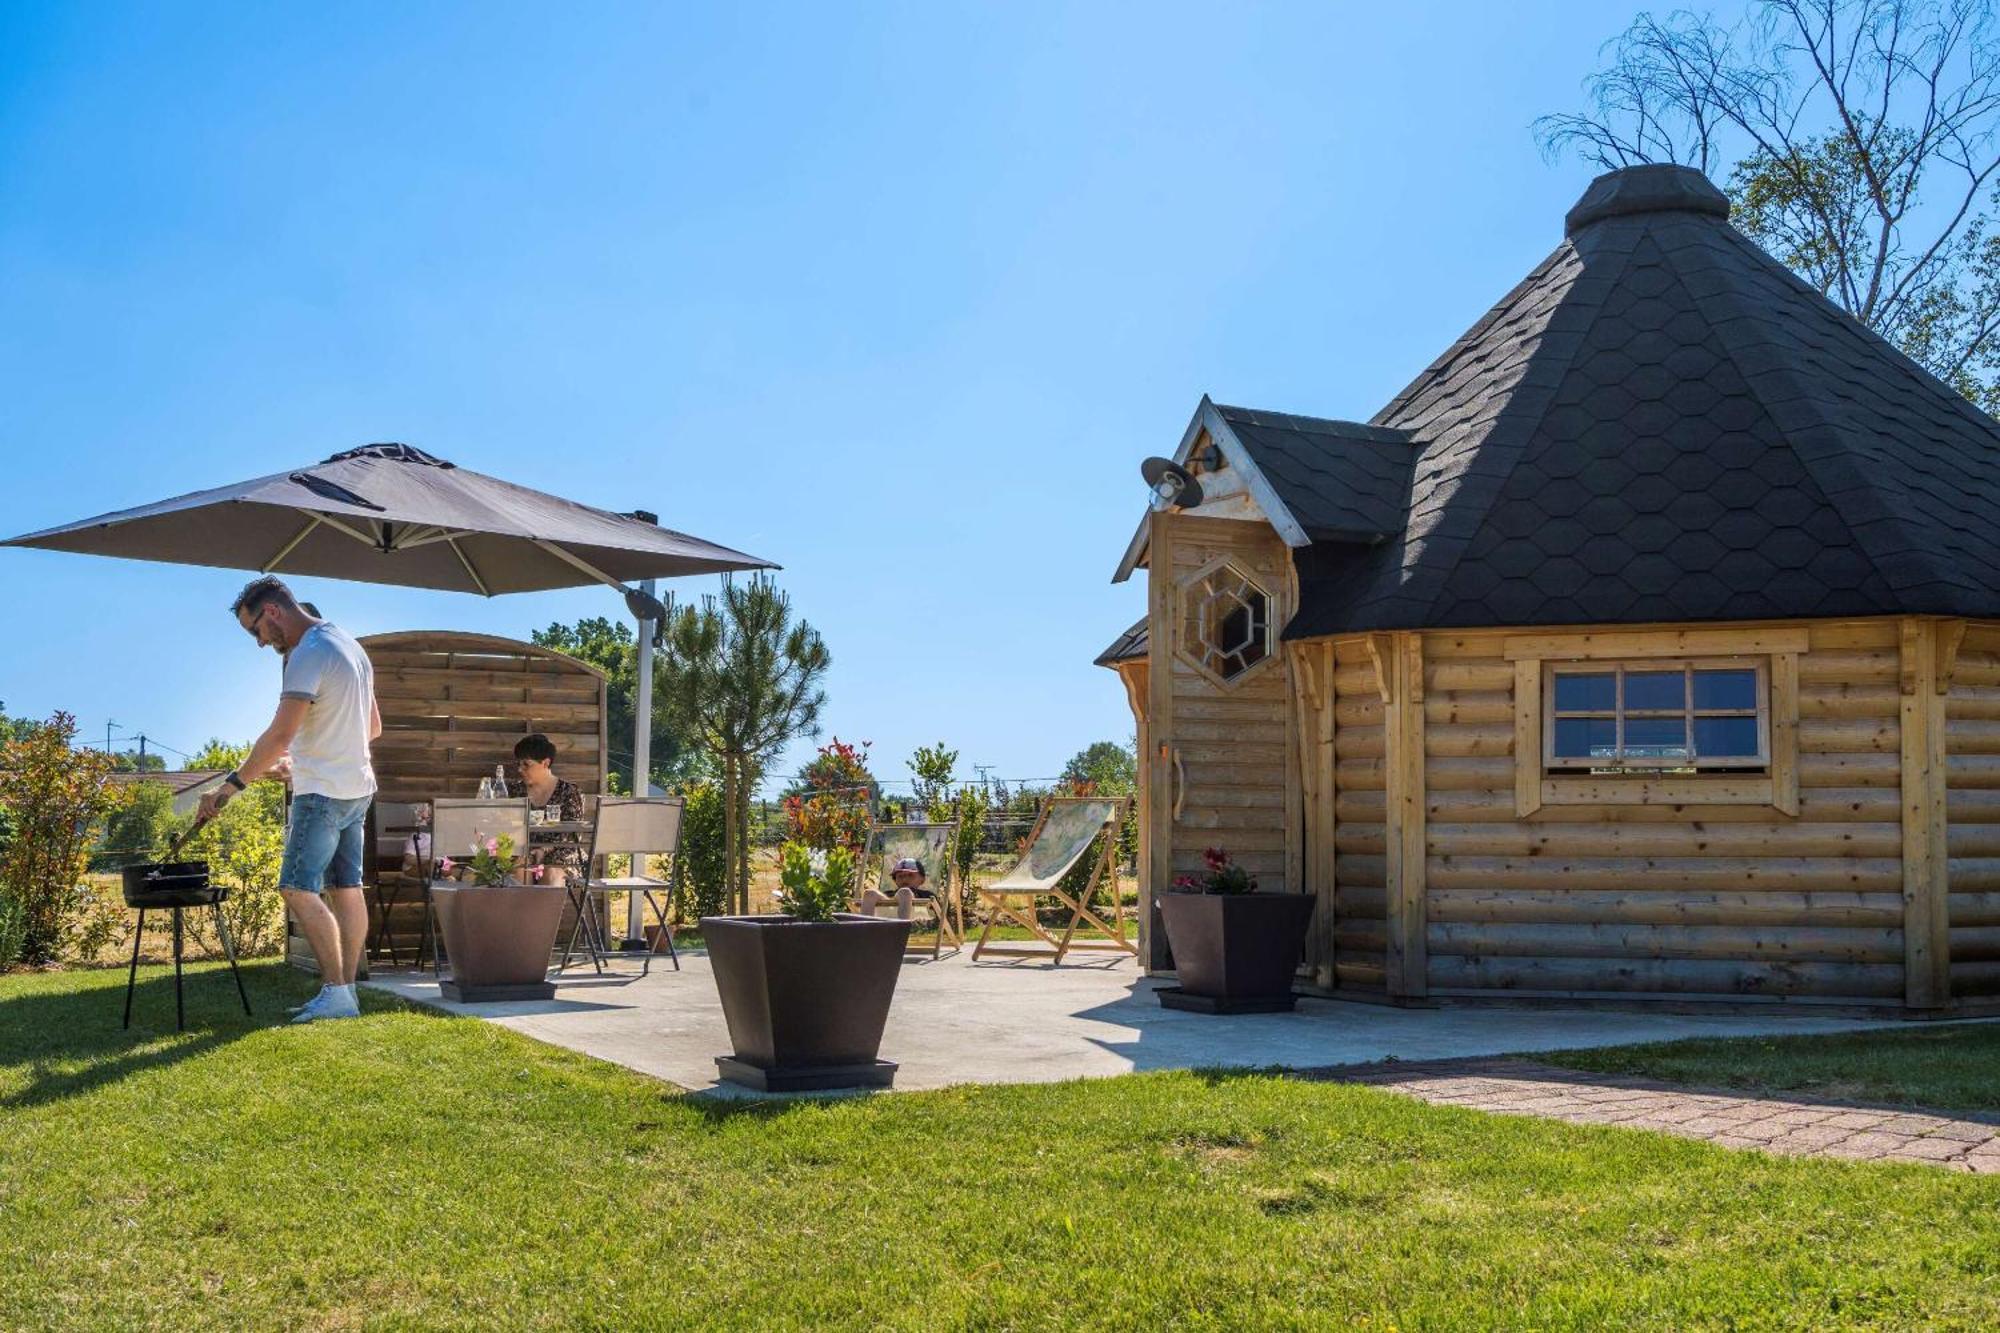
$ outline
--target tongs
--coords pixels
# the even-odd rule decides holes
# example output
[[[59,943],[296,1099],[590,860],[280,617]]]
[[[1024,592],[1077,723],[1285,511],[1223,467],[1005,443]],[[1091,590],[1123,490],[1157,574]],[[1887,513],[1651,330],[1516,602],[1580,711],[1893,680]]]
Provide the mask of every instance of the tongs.
[[[163,863],[171,863],[177,860],[180,851],[185,842],[191,838],[209,822],[214,818],[213,814],[199,815],[192,823],[171,841],[163,858]]]

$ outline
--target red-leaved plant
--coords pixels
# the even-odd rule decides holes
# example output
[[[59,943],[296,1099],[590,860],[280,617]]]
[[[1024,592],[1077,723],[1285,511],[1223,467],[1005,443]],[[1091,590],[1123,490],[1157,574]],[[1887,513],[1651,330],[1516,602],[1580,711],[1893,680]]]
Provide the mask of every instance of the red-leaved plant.
[[[1174,879],[1174,888],[1184,891],[1221,895],[1252,893],[1257,889],[1257,881],[1247,870],[1233,862],[1226,850],[1218,847],[1204,849],[1203,857],[1207,872],[1201,876],[1183,875]]]

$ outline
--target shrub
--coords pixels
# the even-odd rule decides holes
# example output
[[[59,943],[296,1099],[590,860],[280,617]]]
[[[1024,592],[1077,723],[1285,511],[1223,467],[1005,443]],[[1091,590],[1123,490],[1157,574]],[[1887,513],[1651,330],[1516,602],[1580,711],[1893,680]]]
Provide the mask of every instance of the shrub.
[[[0,888],[0,971],[4,971],[20,957],[25,933],[25,913],[4,890]]]
[[[284,792],[278,781],[259,781],[230,801],[219,816],[186,843],[181,855],[209,862],[211,879],[231,889],[222,909],[235,949],[243,957],[275,951],[283,940],[283,904],[279,886],[283,850]],[[197,940],[210,949],[220,946],[213,933],[213,915],[206,912],[185,914]]]
[[[70,945],[78,902],[77,886],[84,881],[91,842],[107,816],[122,799],[105,781],[113,761],[100,751],[77,751],[70,746],[76,730],[73,716],[58,711],[45,723],[30,728],[25,737],[8,741],[0,751],[0,799],[12,812],[15,829],[0,868],[0,889],[22,914],[20,958],[34,965],[58,960]]]
[[[866,839],[871,820],[871,802],[876,790],[876,782],[866,765],[865,752],[868,742],[856,747],[834,737],[800,773],[801,789],[783,798],[788,838],[818,850],[841,848],[858,853]]]
[[[685,803],[679,848],[675,906],[677,916],[684,921],[694,921],[703,916],[720,914],[727,909],[727,876],[724,802],[718,785],[702,781],[683,788]]]
[[[92,858],[93,869],[116,869],[128,864],[155,859],[154,853],[163,849],[183,821],[177,821],[173,811],[173,792],[165,782],[143,781],[126,786],[124,803],[107,817],[103,836]]]

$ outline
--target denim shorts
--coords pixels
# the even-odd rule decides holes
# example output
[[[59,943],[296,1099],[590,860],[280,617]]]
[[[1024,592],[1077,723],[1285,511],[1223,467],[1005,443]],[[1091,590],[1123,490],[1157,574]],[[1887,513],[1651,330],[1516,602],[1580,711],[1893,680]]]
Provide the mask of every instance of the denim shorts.
[[[327,887],[349,888],[361,886],[366,815],[373,797],[342,799],[311,793],[296,795],[290,805],[280,873],[280,888],[316,893]]]

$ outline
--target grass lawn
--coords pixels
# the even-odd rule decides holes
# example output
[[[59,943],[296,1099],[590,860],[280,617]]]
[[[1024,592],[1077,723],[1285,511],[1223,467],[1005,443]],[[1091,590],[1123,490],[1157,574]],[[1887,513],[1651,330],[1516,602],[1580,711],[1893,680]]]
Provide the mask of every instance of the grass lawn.
[[[2000,1023],[1911,1026],[1903,1029],[1806,1036],[1691,1040],[1541,1055],[1532,1058],[1576,1069],[1651,1077],[1674,1082],[1803,1097],[1977,1111],[2000,1111]]]
[[[1223,1329],[1311,1327],[1994,1327],[2000,1316],[2000,1181],[1927,1169],[1767,1158],[1664,1137],[1435,1108],[1371,1089],[1260,1077],[1160,1074],[1046,1086],[952,1090],[825,1102],[712,1103],[479,1022],[408,1009],[369,995],[364,1020],[289,1030],[272,1024],[309,983],[274,962],[250,967],[257,1019],[243,1020],[225,975],[204,967],[191,978],[190,1033],[171,1032],[171,974],[148,970],[134,1032],[118,1031],[122,973],[20,974],[0,978],[0,1327],[717,1326],[764,1329],[1100,1326]]]

